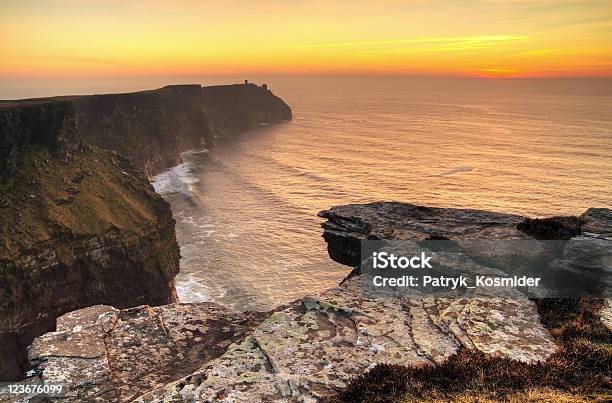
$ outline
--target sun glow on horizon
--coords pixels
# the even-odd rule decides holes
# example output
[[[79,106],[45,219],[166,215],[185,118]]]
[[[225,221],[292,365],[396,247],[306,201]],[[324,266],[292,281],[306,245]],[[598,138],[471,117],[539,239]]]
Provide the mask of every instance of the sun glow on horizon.
[[[312,74],[406,74],[498,77],[612,76],[612,2],[597,0],[580,1],[566,0],[479,0],[455,2],[437,0],[383,1],[320,0],[289,2],[278,0],[251,1],[227,0],[198,1],[194,0],[109,0],[105,1],[83,0],[8,0],[0,4],[2,23],[0,27],[0,79],[8,77],[80,77],[173,74],[234,74],[253,73]]]

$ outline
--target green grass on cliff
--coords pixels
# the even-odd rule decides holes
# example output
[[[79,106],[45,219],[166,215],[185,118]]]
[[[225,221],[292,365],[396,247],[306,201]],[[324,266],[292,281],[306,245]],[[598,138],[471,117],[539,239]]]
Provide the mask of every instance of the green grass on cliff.
[[[0,178],[0,260],[13,258],[26,249],[46,240],[78,237],[100,234],[113,229],[119,229],[139,233],[159,216],[159,209],[164,208],[164,204],[140,172],[136,171],[122,158],[101,149],[92,147],[67,157],[52,156],[44,147],[33,147],[25,155],[16,174],[10,177]]]
[[[563,402],[612,401],[612,333],[599,320],[597,313],[601,306],[602,300],[572,299],[544,299],[536,301],[543,323],[550,330],[560,349],[543,363],[528,364],[464,349],[438,367],[406,367],[395,365],[380,365],[361,377],[354,380],[331,401],[337,402],[410,402],[415,401],[446,402],[483,402],[506,401]]]

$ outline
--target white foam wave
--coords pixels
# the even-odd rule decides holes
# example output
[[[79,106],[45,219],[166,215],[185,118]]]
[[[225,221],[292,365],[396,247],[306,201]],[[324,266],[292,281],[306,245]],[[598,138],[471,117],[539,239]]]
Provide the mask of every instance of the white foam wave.
[[[181,275],[179,281],[177,281],[176,288],[180,303],[206,302],[212,301],[209,290],[201,284],[197,277],[186,274],[188,275]]]
[[[185,162],[169,169],[154,177],[152,181],[152,185],[157,192],[162,195],[178,193],[188,196],[193,195],[192,186],[200,181],[194,173],[191,165],[189,162]]]

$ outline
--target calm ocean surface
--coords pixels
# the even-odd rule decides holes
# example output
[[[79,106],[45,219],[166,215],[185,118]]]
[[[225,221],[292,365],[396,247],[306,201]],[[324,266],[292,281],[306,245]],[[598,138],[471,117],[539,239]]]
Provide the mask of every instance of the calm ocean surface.
[[[338,83],[333,80],[292,82],[289,78],[270,85],[273,91],[287,101],[294,111],[294,121],[258,129],[219,144],[211,153],[195,152],[184,154],[185,163],[155,178],[154,186],[170,202],[177,222],[177,234],[183,258],[177,286],[182,302],[214,300],[241,310],[252,309],[263,310],[337,285],[350,270],[329,260],[316,212],[338,204],[378,201],[403,201],[435,206],[474,208],[536,216],[582,213],[589,206],[612,207],[612,96],[604,94],[590,95],[588,90],[569,91],[555,86],[492,80],[484,84],[480,80],[430,81],[350,81]]]

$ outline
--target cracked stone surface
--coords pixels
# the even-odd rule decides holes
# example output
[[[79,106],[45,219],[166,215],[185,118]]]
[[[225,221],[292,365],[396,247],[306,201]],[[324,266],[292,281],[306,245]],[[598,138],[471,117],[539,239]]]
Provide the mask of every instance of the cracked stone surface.
[[[495,298],[437,299],[416,299],[402,294],[368,297],[360,275],[345,281],[342,285],[318,295],[307,297],[281,310],[275,312],[258,326],[248,338],[231,346],[228,352],[187,377],[139,398],[141,402],[188,401],[219,401],[228,402],[245,401],[320,401],[346,386],[349,381],[377,364],[434,365],[454,354],[462,346],[527,362],[543,360],[555,351],[555,346],[549,334],[540,323],[533,303],[525,298],[519,300]]]
[[[232,343],[243,338],[260,320],[261,314],[242,314],[232,312],[218,305],[210,303],[174,304],[157,307],[142,306],[130,309],[118,310],[109,306],[95,306],[72,312],[58,318],[56,332],[48,333],[36,339],[30,350],[30,357],[43,382],[50,384],[62,384],[68,389],[64,399],[74,401],[123,401],[130,400],[148,390],[154,389],[192,372],[206,362],[223,354]]]
[[[415,298],[402,294],[369,296],[359,276],[347,280],[340,286],[317,295],[306,297],[272,313],[254,328],[236,330],[234,323],[223,317],[236,315],[213,304],[174,304],[156,308],[146,306],[124,310],[98,306],[75,312],[60,318],[57,331],[38,338],[32,348],[32,355],[45,382],[66,384],[70,390],[65,400],[122,401],[135,399],[142,402],[187,401],[318,401],[330,396],[356,376],[381,363],[408,365],[436,365],[452,355],[462,346],[529,362],[545,358],[554,351],[555,347],[547,332],[539,323],[533,304],[529,300],[510,301],[499,298]],[[217,357],[209,351],[189,358],[193,351],[189,347],[199,337],[216,340],[207,344],[209,349],[220,348]],[[201,363],[199,368],[185,368],[185,363]],[[184,370],[182,375],[167,368],[177,366]]]

